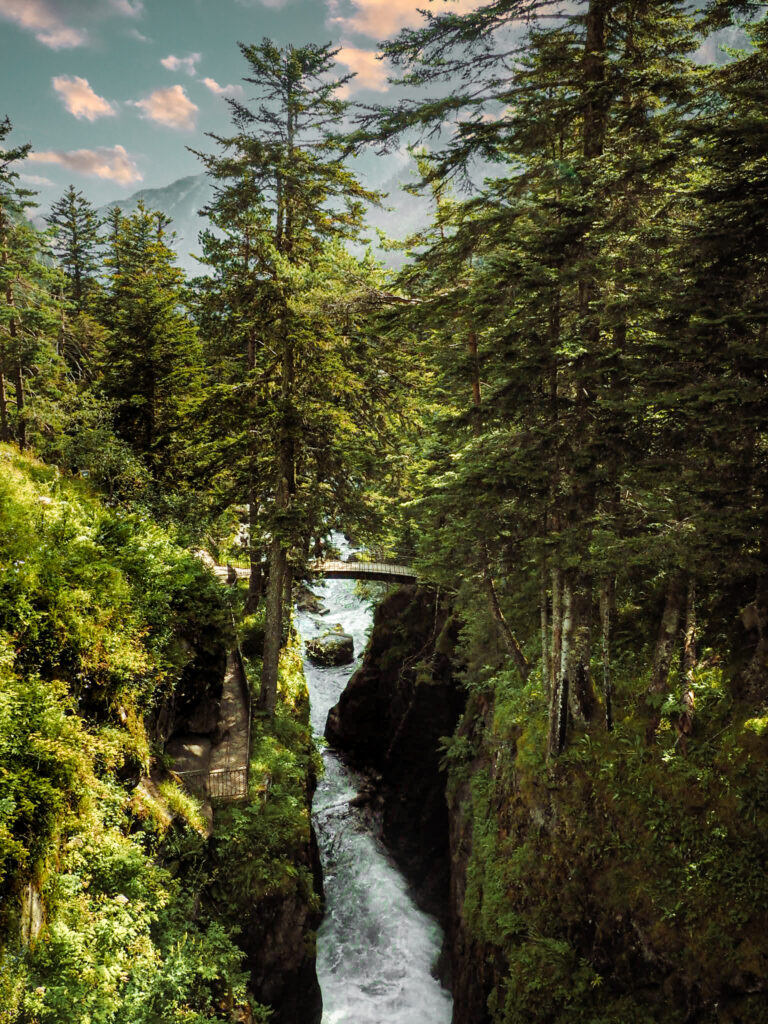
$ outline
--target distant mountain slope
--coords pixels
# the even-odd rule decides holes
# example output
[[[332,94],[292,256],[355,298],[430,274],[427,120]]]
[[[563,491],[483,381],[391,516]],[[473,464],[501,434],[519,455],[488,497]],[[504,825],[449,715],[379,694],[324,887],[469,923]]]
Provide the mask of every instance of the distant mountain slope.
[[[198,234],[207,224],[199,215],[199,210],[211,199],[212,189],[207,175],[200,174],[179,179],[162,188],[143,189],[126,198],[109,203],[98,209],[98,215],[103,218],[111,208],[116,207],[126,212],[133,211],[142,199],[148,208],[161,211],[172,218],[172,229],[177,233],[174,245],[179,257],[179,265],[189,275],[199,275],[202,271],[201,265],[192,257],[201,255]]]
[[[172,228],[176,233],[175,248],[179,257],[179,266],[192,277],[205,272],[205,268],[193,258],[202,254],[197,236],[207,225],[207,221],[199,215],[199,211],[212,197],[212,187],[206,175],[200,174],[179,179],[162,188],[143,189],[126,198],[120,199],[100,207],[97,212],[100,217],[105,217],[111,207],[117,207],[126,212],[132,211],[142,199],[148,208],[161,211],[172,218]],[[399,184],[409,181],[408,167],[404,167],[372,186],[388,194],[383,209],[372,209],[369,216],[369,230],[364,234],[378,250],[376,228],[393,238],[402,238],[424,226],[430,217],[427,198],[413,196],[402,191]],[[379,252],[387,266],[396,267],[401,265],[403,258],[401,253]],[[374,176],[365,174],[365,168],[358,168],[366,178]],[[382,165],[391,170],[391,163]]]

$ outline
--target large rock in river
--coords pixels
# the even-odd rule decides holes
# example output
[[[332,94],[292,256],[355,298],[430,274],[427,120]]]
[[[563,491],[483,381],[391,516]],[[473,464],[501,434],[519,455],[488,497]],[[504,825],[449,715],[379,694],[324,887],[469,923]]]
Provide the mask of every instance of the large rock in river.
[[[351,663],[354,659],[354,644],[353,637],[344,633],[333,631],[329,631],[319,636],[311,639],[306,642],[305,648],[307,656],[314,664],[321,666],[337,666]]]
[[[435,592],[405,585],[391,592],[376,609],[372,634],[361,667],[350,679],[337,704],[329,712],[325,732],[328,741],[364,770],[374,770],[382,776],[384,805],[382,818],[383,838],[414,887],[419,903],[446,923],[449,885],[448,822],[444,776],[439,769],[441,737],[452,734],[465,703],[463,688],[453,678],[453,656],[459,624],[452,616],[447,602],[440,602]]]

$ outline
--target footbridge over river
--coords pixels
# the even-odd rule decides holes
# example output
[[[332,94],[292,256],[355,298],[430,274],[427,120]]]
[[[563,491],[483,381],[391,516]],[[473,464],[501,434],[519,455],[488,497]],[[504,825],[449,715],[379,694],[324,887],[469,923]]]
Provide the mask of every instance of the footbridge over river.
[[[239,646],[229,652],[218,713],[217,742],[213,743],[211,737],[193,735],[177,737],[168,744],[167,752],[173,759],[175,773],[179,780],[206,800],[235,801],[247,799],[249,790],[250,735],[251,709],[250,690]],[[309,568],[312,576],[329,578],[382,581],[392,583],[413,583],[418,578],[409,566],[382,561],[349,561],[328,559],[311,562]],[[212,571],[221,582],[230,583],[250,577],[250,570],[231,566],[212,565]],[[265,777],[258,788],[264,799],[268,793],[270,780]]]
[[[415,583],[418,575],[408,566],[386,561],[361,560],[350,561],[326,559],[309,562],[309,571],[312,576],[328,578],[365,580],[395,583]],[[248,579],[250,570],[226,566],[215,566],[214,571],[221,580],[231,579],[233,573],[239,579]]]

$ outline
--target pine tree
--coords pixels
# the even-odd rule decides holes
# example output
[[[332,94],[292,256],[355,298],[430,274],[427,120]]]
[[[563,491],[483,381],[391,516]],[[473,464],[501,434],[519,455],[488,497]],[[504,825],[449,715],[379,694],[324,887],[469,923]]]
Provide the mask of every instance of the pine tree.
[[[103,389],[114,403],[116,431],[146,462],[158,479],[183,472],[187,415],[196,398],[201,360],[200,349],[195,328],[183,308],[183,273],[174,265],[176,256],[165,240],[170,219],[141,205],[129,216],[113,215],[107,259],[110,275],[98,304],[99,319],[110,332],[105,348]]]
[[[644,487],[651,421],[633,400],[632,376],[660,328],[654,302],[673,286],[669,263],[648,261],[648,248],[663,255],[671,246],[666,222],[676,174],[695,73],[686,55],[696,47],[683,4],[637,5],[590,0],[573,13],[522,3],[492,3],[462,17],[447,13],[385,45],[384,52],[404,70],[403,85],[450,81],[451,92],[438,100],[410,100],[366,115],[359,138],[377,138],[389,144],[404,130],[422,126],[435,134],[449,115],[455,118],[454,130],[433,156],[429,178],[440,181],[479,155],[507,165],[509,174],[487,183],[469,203],[462,223],[423,260],[437,266],[440,251],[474,261],[473,274],[450,295],[458,304],[471,355],[457,364],[483,378],[482,404],[473,388],[475,412],[459,422],[480,424],[478,435],[465,444],[467,470],[458,477],[459,502],[480,544],[498,564],[492,575],[508,579],[507,590],[525,602],[531,594],[515,567],[538,565],[542,638],[551,704],[550,751],[563,748],[569,719],[590,723],[599,710],[592,675],[592,610],[600,594],[605,652],[605,713],[610,726],[610,625],[616,574],[630,539],[620,497],[632,485]],[[660,506],[651,501],[646,519],[631,526],[652,536]],[[493,615],[503,627],[500,604],[512,604],[502,591]]]
[[[0,437],[7,441],[14,438],[22,449],[27,445],[30,433],[50,429],[51,403],[55,404],[63,368],[58,360],[53,339],[60,317],[55,298],[58,286],[44,239],[24,218],[24,211],[36,205],[31,191],[18,186],[18,173],[10,166],[27,155],[30,145],[24,145],[8,150],[0,150]],[[6,117],[0,124],[0,142],[11,132],[11,123]],[[8,385],[10,381],[15,403],[15,415],[10,414]]]
[[[244,80],[259,91],[255,108],[229,99],[235,131],[230,137],[211,136],[221,149],[219,155],[200,155],[216,187],[216,197],[206,211],[217,231],[206,236],[206,253],[216,275],[217,286],[207,292],[209,315],[232,326],[232,346],[221,352],[231,368],[239,366],[242,417],[246,428],[247,488],[251,524],[252,600],[256,595],[258,566],[253,543],[260,532],[269,532],[269,574],[266,609],[267,621],[262,680],[262,706],[271,713],[275,707],[278,660],[286,595],[290,596],[293,573],[322,517],[310,488],[303,485],[310,467],[307,412],[314,403],[323,405],[321,389],[333,379],[335,344],[326,345],[316,332],[307,330],[307,309],[301,305],[310,278],[327,259],[329,242],[356,237],[360,228],[364,201],[375,199],[343,165],[343,145],[332,135],[342,124],[348,104],[336,96],[349,77],[334,77],[334,51],[329,45],[280,48],[267,39],[259,45],[239,46],[250,68]]]
[[[53,250],[66,276],[68,283],[67,293],[79,313],[85,310],[89,296],[94,292],[100,267],[100,222],[92,205],[83,194],[70,185],[64,195],[52,205],[50,213],[45,219],[54,232]]]

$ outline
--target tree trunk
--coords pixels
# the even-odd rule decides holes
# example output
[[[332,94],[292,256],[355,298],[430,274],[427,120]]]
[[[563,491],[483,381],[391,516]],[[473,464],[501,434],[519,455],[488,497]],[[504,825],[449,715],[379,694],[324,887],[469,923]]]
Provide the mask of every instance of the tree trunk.
[[[272,716],[276,703],[278,668],[283,628],[284,595],[288,541],[280,536],[282,525],[280,519],[289,511],[295,490],[295,463],[293,438],[292,403],[294,383],[294,358],[293,347],[290,337],[286,334],[283,344],[281,391],[282,404],[277,443],[277,485],[275,491],[276,522],[270,547],[266,610],[265,634],[260,701],[260,706]]]
[[[258,502],[252,490],[249,497],[249,516],[248,520],[249,536],[249,579],[248,592],[245,604],[245,614],[251,614],[256,611],[263,592],[263,577],[260,554],[256,546],[255,539],[258,527]]]
[[[586,99],[583,124],[583,152],[585,157],[592,158],[602,154],[604,142],[606,115],[606,104],[603,92],[605,80],[605,12],[606,0],[590,0],[586,16],[586,34],[583,67],[584,71]]]
[[[293,585],[294,575],[292,567],[286,563],[284,575],[283,588],[283,625],[288,627],[290,620],[293,603]]]
[[[768,598],[766,594],[766,580],[761,578],[757,582],[754,602],[746,607],[742,614],[742,620],[746,629],[757,631],[757,643],[752,658],[744,673],[744,681],[746,685],[746,695],[751,699],[764,700],[767,691],[766,684],[768,677]]]
[[[530,671],[530,667],[515,636],[508,624],[500,606],[496,589],[491,573],[487,547],[482,543],[481,548],[481,557],[483,561],[483,579],[492,615],[498,626],[504,646],[513,659],[523,681],[527,680]]]
[[[6,365],[5,361],[6,355],[4,348],[0,350],[0,428],[3,442],[11,442],[11,432],[8,411],[8,404],[5,373]],[[0,261],[3,267],[7,268],[9,259],[7,237],[7,223],[6,214],[0,204]],[[13,292],[11,284],[6,287],[6,300],[9,305],[13,305]],[[13,328],[13,319],[9,327]]]
[[[571,635],[567,643],[568,651],[567,673],[570,707],[573,718],[589,725],[594,717],[598,705],[590,669],[591,653],[591,628],[592,590],[590,580],[584,574],[577,574],[569,585],[571,605],[570,612],[570,625]]]
[[[10,433],[7,404],[6,383],[5,376],[2,370],[0,370],[0,440],[6,443],[10,441]]]
[[[489,553],[486,543],[480,542],[480,556],[484,586],[492,615],[498,626],[505,649],[512,657],[524,682],[527,678],[531,669],[517,640],[510,628],[501,609],[491,570]],[[472,386],[472,399],[475,410],[479,410],[481,399],[478,356],[477,337],[475,331],[470,331],[468,341],[468,349],[470,357],[470,370]],[[476,437],[480,435],[481,427],[479,419],[475,418],[473,429]]]
[[[480,407],[481,400],[479,370],[478,353],[477,336],[475,332],[471,331],[469,335],[468,347],[470,358],[473,398],[473,403],[476,409]]]
[[[17,420],[16,439],[22,451],[26,445],[26,424],[24,418],[25,399],[23,373],[18,350],[18,339],[19,327],[16,315],[15,298],[13,286],[9,281],[6,286],[5,295],[7,305],[11,313],[8,326],[8,334],[10,342],[10,358],[12,362],[14,385],[16,396]],[[7,266],[8,258],[7,249],[3,248],[3,264]]]
[[[259,708],[271,716],[274,714],[276,703],[279,659],[282,635],[283,597],[283,586],[286,561],[286,552],[279,538],[273,536],[269,552],[269,577],[267,589],[265,631]]]
[[[542,564],[540,568],[540,591],[539,595],[540,611],[540,626],[542,657],[542,682],[545,696],[548,702],[551,694],[551,655],[549,629],[548,602],[548,594],[546,582],[546,567]]]
[[[556,684],[553,689],[550,719],[550,730],[548,742],[548,757],[558,756],[564,750],[567,738],[570,682],[568,672],[572,660],[570,646],[573,634],[572,621],[573,600],[571,582],[567,575],[562,574],[560,626],[559,630],[560,640],[560,656],[556,671]]]
[[[257,476],[256,470],[258,454],[254,444],[253,433],[249,430],[248,436],[250,481],[248,494],[249,562],[250,570],[248,592],[244,609],[246,614],[252,614],[257,608],[263,592],[263,577],[260,553],[257,549],[255,539],[258,534],[258,512],[259,504],[255,484]],[[256,362],[256,332],[251,328],[248,333],[246,359],[250,382],[248,403],[252,403],[255,414],[255,399],[252,380]],[[246,235],[246,264],[250,258],[250,239]]]
[[[692,734],[695,704],[695,696],[693,688],[693,674],[697,659],[696,654],[697,627],[696,614],[696,584],[694,578],[689,575],[686,596],[686,618],[683,639],[683,655],[682,659],[683,679],[683,694],[682,699],[683,709],[678,718],[676,729],[683,754],[687,754],[687,738]]]
[[[25,409],[25,396],[23,372],[21,364],[17,362],[14,368],[14,381],[16,393],[17,419],[17,441],[20,449],[25,450],[27,438],[26,432]]]
[[[562,570],[555,568],[551,573],[552,616],[549,693],[549,710],[548,757],[552,756],[558,752],[558,721],[561,686],[563,604],[563,575]]]
[[[684,587],[680,574],[675,574],[669,581],[655,648],[648,694],[655,696],[667,692],[669,672],[679,637],[679,626],[684,597]],[[648,742],[652,741],[658,728],[661,717],[657,706],[650,708],[650,718],[647,733]]]
[[[601,583],[599,600],[600,608],[602,644],[603,678],[603,694],[605,721],[607,731],[612,731],[613,727],[611,667],[610,656],[611,633],[615,602],[615,580],[611,577],[604,577]]]

